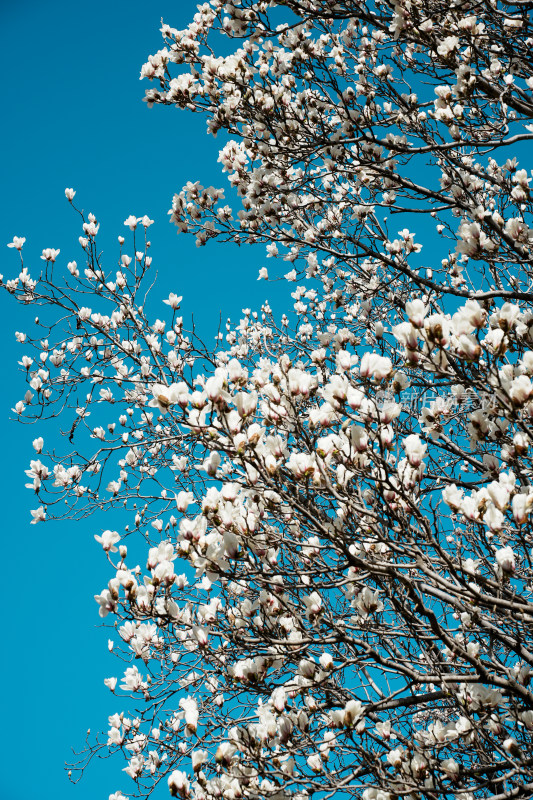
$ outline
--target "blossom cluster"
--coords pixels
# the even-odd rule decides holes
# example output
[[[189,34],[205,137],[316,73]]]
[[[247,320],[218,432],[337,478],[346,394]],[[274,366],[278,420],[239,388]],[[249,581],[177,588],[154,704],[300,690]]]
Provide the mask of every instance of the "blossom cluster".
[[[213,0],[202,5],[184,31],[163,24],[164,47],[142,67],[148,101],[206,113],[210,133],[225,132],[219,159],[230,186],[225,190],[191,181],[174,197],[170,220],[202,245],[213,239],[257,245],[274,266],[258,266],[263,281],[278,273],[289,287],[287,313],[278,320],[267,303],[231,322],[211,353],[185,324],[178,287],[164,287],[160,319],[146,316],[151,265],[148,216],[129,215],[120,234],[117,264],[109,270],[97,247],[100,225],[94,214],[82,215],[78,260],[65,261],[63,249],[44,248],[40,275],[26,267],[24,236],[9,243],[21,261],[19,274],[0,283],[20,304],[46,306],[55,322],[17,333],[27,390],[13,412],[25,421],[60,416],[70,444],[65,453],[38,434],[26,475],[36,498],[33,523],[121,508],[94,537],[109,565],[110,578],[95,596],[99,617],[114,627],[109,647],[127,662],[123,672],[104,681],[126,708],[110,715],[107,740],[89,745],[86,760],[101,747],[122,751],[137,794],[148,796],[159,781],[182,800],[305,799],[315,792],[385,800],[393,798],[519,796],[530,791],[533,718],[530,684],[533,610],[532,433],[533,406],[532,179],[515,154],[532,136],[531,22],[523,4],[367,3],[318,0]],[[230,40],[232,52],[217,56],[218,35]]]

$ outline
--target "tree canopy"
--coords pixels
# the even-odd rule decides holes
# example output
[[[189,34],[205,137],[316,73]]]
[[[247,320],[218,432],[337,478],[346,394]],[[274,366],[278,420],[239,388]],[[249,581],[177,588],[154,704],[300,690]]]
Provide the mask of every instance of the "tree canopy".
[[[533,697],[529,683],[533,658],[532,472],[533,360],[531,141],[533,134],[533,31],[530,2],[459,1],[211,0],[183,31],[163,24],[164,45],[141,69],[148,104],[167,104],[206,115],[208,132],[221,138],[220,161],[230,183],[225,190],[190,182],[174,196],[170,215],[178,230],[213,248],[233,241],[250,248],[250,259],[272,258],[270,271],[258,264],[260,279],[282,276],[289,285],[286,314],[277,319],[267,302],[224,330],[215,350],[206,346],[180,314],[179,286],[170,288],[162,319],[150,317],[150,218],[130,215],[119,238],[118,264],[99,251],[97,217],[81,213],[80,258],[67,262],[57,249],[43,249],[40,275],[24,263],[22,237],[9,244],[22,257],[19,276],[1,282],[17,301],[40,309],[34,330],[16,334],[30,354],[21,357],[29,388],[14,410],[25,421],[58,416],[66,436],[49,444],[38,434],[28,476],[40,503],[32,512],[35,524],[119,507],[125,528],[96,533],[111,568],[109,583],[96,597],[100,615],[117,628],[125,671],[105,682],[127,707],[109,717],[109,732],[88,743],[77,769],[97,753],[122,750],[134,796],[157,796],[157,785],[186,800],[304,800],[311,796],[384,800],[454,797],[466,800],[533,797]],[[67,200],[76,208],[75,190],[66,189]]]

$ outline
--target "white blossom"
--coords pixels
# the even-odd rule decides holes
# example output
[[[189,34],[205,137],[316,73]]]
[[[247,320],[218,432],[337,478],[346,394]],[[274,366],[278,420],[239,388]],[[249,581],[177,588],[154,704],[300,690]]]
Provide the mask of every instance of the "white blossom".
[[[513,549],[509,546],[497,550],[495,555],[497,564],[506,575],[514,572],[516,567],[515,556]]]
[[[271,301],[253,302],[233,262],[186,262],[199,283],[193,319],[151,255],[150,216],[126,216],[116,252],[95,248],[100,222],[92,212],[76,223],[83,262],[71,260],[58,272],[59,249],[42,249],[41,270],[31,272],[21,236],[9,243],[14,273],[0,280],[8,301],[35,310],[16,339],[25,345],[18,366],[26,387],[10,405],[19,421],[37,423],[26,475],[34,522],[68,519],[71,527],[95,511],[105,520],[96,527],[105,574],[95,599],[99,617],[117,630],[106,646],[124,665],[103,681],[114,697],[107,733],[87,740],[87,756],[120,749],[139,796],[151,796],[166,780],[170,795],[187,800],[336,797],[350,791],[366,800],[447,795],[473,800],[488,791],[484,776],[522,796],[530,790],[527,755],[532,751],[533,715],[528,707],[533,583],[531,459],[533,434],[532,177],[530,158],[531,39],[526,9],[480,4],[295,2],[216,1],[200,4],[183,30],[162,22],[163,43],[140,68],[148,102],[204,115],[208,134],[218,137],[225,189],[191,180],[175,191],[169,216],[176,231],[217,254],[216,243],[243,247],[253,277],[269,281]],[[242,313],[218,322],[204,340],[197,309],[210,307],[228,285]],[[6,559],[6,569],[21,577],[13,599],[32,595],[28,565]],[[76,584],[55,576],[61,602],[77,603]],[[77,577],[87,566],[77,543],[68,566]],[[254,259],[252,243],[266,248],[269,270]],[[168,171],[165,137],[158,137],[157,160]],[[52,528],[46,542],[52,558],[58,545]],[[103,59],[113,80],[113,52]]]

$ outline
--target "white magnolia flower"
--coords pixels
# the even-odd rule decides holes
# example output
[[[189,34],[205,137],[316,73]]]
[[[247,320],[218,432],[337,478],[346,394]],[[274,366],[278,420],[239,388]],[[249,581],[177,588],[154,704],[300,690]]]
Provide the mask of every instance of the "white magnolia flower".
[[[235,396],[235,401],[238,413],[241,418],[247,418],[255,412],[257,406],[258,398],[257,392],[253,391],[251,392],[240,392]]]
[[[103,590],[101,595],[95,595],[94,598],[99,605],[99,615],[102,617],[106,617],[109,613],[114,611],[116,607],[116,603],[108,589]]]
[[[421,463],[427,451],[427,444],[421,441],[420,437],[415,434],[411,434],[402,442],[409,462],[414,467],[418,467]]]
[[[371,377],[378,381],[388,377],[392,371],[392,361],[387,357],[378,356],[378,354],[366,352],[362,358],[360,366],[360,373],[361,377]]]
[[[530,379],[525,375],[520,375],[512,381],[509,393],[514,405],[521,406],[530,398],[533,391],[533,385]]]
[[[197,702],[193,697],[190,696],[186,698],[183,698],[179,701],[179,705],[183,712],[185,720],[186,730],[190,733],[196,733],[198,725],[199,714]]]
[[[509,488],[499,481],[492,481],[487,487],[487,491],[492,501],[497,508],[502,511],[505,509],[509,501],[510,496],[510,492]]]
[[[174,293],[170,293],[167,299],[163,300],[163,303],[167,304],[174,310],[179,309],[181,302],[183,298],[182,296],[178,296]]]
[[[148,403],[152,407],[157,407],[162,413],[166,413],[171,406],[178,403],[183,406],[183,403],[187,404],[188,391],[185,384],[172,384],[168,386],[164,384],[156,383],[152,387],[153,399]]]
[[[194,494],[189,491],[185,491],[181,490],[176,496],[176,504],[178,511],[185,512],[190,504],[194,502]]]
[[[323,606],[323,601],[319,594],[315,590],[311,595],[302,597],[306,607],[306,614],[311,620],[315,617],[320,614]]]
[[[383,610],[384,606],[379,597],[379,590],[373,591],[368,587],[366,585],[357,597],[356,607],[359,613],[363,618],[367,618],[370,614],[379,612]]]
[[[516,568],[516,560],[514,551],[509,545],[496,551],[495,556],[497,565],[500,567],[504,574],[512,574]]]
[[[514,496],[512,500],[512,510],[515,521],[519,524],[523,524],[526,520],[530,509],[533,504],[533,494],[529,494],[519,493]]]
[[[437,50],[438,54],[443,57],[446,58],[453,54],[459,46],[459,38],[456,36],[448,36],[438,45]]]
[[[333,669],[334,663],[331,654],[327,653],[323,653],[319,658],[319,662],[323,670],[328,671]]]
[[[130,228],[132,231],[136,229],[137,225],[140,221],[141,220],[132,215],[130,215],[124,222],[125,226]]]
[[[270,699],[273,706],[278,713],[281,713],[285,709],[286,701],[286,690],[282,687],[277,687],[273,692]]]
[[[398,746],[398,747],[392,750],[387,753],[387,760],[390,764],[396,768],[400,767],[405,757],[405,752],[402,746]]]
[[[207,750],[194,750],[191,754],[191,759],[193,770],[195,773],[199,771],[204,763],[208,760],[208,755],[209,755]]]
[[[364,708],[359,700],[355,700],[351,699],[346,705],[344,709],[344,715],[343,722],[344,726],[349,727],[363,716]]]
[[[502,513],[494,504],[490,503],[487,507],[484,513],[483,518],[484,523],[488,525],[491,530],[497,531],[502,529],[504,521],[504,516]]]
[[[21,252],[23,246],[26,241],[26,237],[22,237],[14,236],[13,241],[7,244],[7,247],[16,249]]]
[[[60,253],[60,249],[47,248],[42,251],[41,259],[50,262],[54,263]]]
[[[46,520],[46,513],[44,507],[40,506],[37,510],[31,510],[31,514],[33,518],[30,524],[35,524],[42,521]]]
[[[122,690],[127,691],[134,692],[140,688],[142,681],[142,677],[138,670],[138,668],[134,665],[133,667],[129,667],[125,670],[123,682],[120,687]]]
[[[387,720],[383,722],[376,723],[376,733],[386,740],[393,740],[397,739],[397,735],[393,732],[391,728],[391,724],[390,720]]]
[[[428,308],[421,299],[415,299],[415,300],[406,302],[405,306],[405,310],[409,320],[415,328],[422,328],[424,324],[424,319],[427,313]]]
[[[190,793],[190,783],[185,772],[178,770],[174,770],[168,778],[168,785],[171,796],[185,798],[189,797]]]
[[[320,773],[323,769],[323,763],[319,753],[315,753],[307,758],[307,763],[311,770],[316,773]]]
[[[446,486],[442,493],[443,499],[452,509],[456,510],[460,510],[463,500],[463,489],[458,488],[456,484],[451,484]]]
[[[94,537],[96,541],[102,544],[104,551],[109,552],[117,552],[117,547],[114,546],[121,538],[117,531],[105,530],[101,536],[95,535]]]

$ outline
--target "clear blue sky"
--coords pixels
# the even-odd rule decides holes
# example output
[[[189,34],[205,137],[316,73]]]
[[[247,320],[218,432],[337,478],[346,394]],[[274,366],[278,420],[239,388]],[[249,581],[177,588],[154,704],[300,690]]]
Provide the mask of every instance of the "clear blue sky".
[[[205,119],[169,108],[146,109],[139,73],[142,64],[160,45],[160,19],[182,28],[197,8],[191,0],[143,2],[136,0],[93,0],[89,3],[27,0],[0,3],[1,68],[3,79],[1,150],[0,274],[17,275],[17,254],[4,246],[16,235],[26,237],[27,264],[37,273],[42,247],[60,247],[63,262],[79,257],[78,221],[64,198],[64,187],[75,187],[80,206],[98,216],[105,251],[115,259],[114,244],[128,214],[147,214],[156,221],[150,232],[161,286],[184,295],[184,316],[194,311],[196,321],[207,336],[214,336],[220,310],[237,318],[242,306],[258,307],[268,287],[256,281],[259,267],[266,265],[260,249],[196,248],[193,241],[177,236],[166,215],[173,192],[190,179],[221,186],[225,180],[218,170],[216,142],[205,135]],[[2,461],[2,574],[4,638],[0,663],[2,692],[0,702],[2,749],[5,760],[0,776],[1,800],[27,800],[31,797],[59,800],[107,800],[109,792],[121,788],[126,795],[134,783],[120,772],[123,763],[95,762],[79,785],[72,787],[62,769],[72,746],[81,747],[86,729],[106,729],[107,715],[121,709],[120,704],[103,685],[103,677],[117,673],[114,658],[107,653],[108,632],[100,627],[94,596],[110,578],[101,552],[92,535],[100,529],[90,522],[29,526],[29,509],[35,507],[23,473],[32,457],[31,441],[40,431],[8,422],[12,405],[24,395],[24,383],[16,364],[25,350],[15,343],[14,330],[23,330],[28,318],[0,292],[0,330],[4,368],[1,404],[4,457]]]

